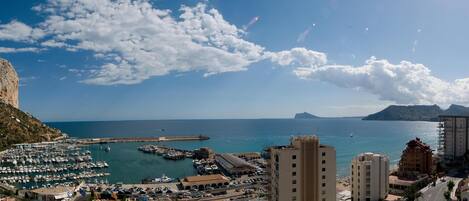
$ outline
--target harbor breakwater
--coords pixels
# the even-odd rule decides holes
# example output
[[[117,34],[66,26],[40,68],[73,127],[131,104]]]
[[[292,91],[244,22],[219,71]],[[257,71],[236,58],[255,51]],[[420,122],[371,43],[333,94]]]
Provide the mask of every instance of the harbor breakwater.
[[[169,136],[147,137],[125,137],[103,138],[88,138],[78,139],[78,143],[87,145],[90,144],[96,144],[117,143],[138,142],[156,142],[177,141],[196,141],[207,140],[211,139],[207,136],[201,135],[196,135],[192,136]]]

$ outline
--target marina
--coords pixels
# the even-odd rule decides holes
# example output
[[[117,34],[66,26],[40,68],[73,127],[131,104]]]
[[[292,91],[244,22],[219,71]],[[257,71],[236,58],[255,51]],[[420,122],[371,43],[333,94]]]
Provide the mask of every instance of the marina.
[[[0,182],[15,186],[22,189],[31,188],[35,188],[53,185],[59,185],[63,183],[77,182],[83,180],[90,180],[111,175],[104,170],[110,166],[106,161],[94,161],[90,151],[84,150],[82,146],[76,143],[76,140],[67,140],[60,141],[26,144],[17,144],[12,148],[5,151],[0,155]]]

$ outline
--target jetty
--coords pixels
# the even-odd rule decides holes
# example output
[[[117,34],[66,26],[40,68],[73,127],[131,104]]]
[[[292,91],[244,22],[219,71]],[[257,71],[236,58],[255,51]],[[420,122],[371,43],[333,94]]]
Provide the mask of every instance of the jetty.
[[[145,153],[157,154],[168,160],[181,160],[187,158],[193,158],[194,156],[194,152],[189,150],[180,149],[169,147],[157,145],[144,145],[140,147],[137,149]]]
[[[169,136],[147,137],[123,137],[101,138],[90,138],[78,139],[78,143],[81,144],[87,145],[92,144],[96,144],[117,143],[138,142],[155,142],[176,141],[195,141],[206,140],[211,139],[207,136],[201,135],[195,135],[193,136]]]

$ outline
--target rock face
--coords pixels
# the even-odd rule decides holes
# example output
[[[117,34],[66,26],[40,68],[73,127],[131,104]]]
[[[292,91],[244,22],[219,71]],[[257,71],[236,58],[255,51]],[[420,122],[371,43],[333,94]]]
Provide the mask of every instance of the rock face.
[[[6,60],[0,58],[0,100],[13,106],[16,108],[20,107],[19,106],[18,94],[19,80],[18,76],[12,65]]]

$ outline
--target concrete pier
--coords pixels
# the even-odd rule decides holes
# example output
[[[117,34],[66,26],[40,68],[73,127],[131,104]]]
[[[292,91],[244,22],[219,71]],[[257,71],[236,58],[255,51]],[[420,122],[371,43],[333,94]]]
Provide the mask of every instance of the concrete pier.
[[[202,140],[206,140],[211,139],[207,136],[199,135],[196,135],[192,136],[169,136],[147,137],[133,137],[111,138],[89,138],[79,139],[78,142],[80,144],[97,144],[116,143],[137,142],[153,142],[174,141],[191,141]]]

